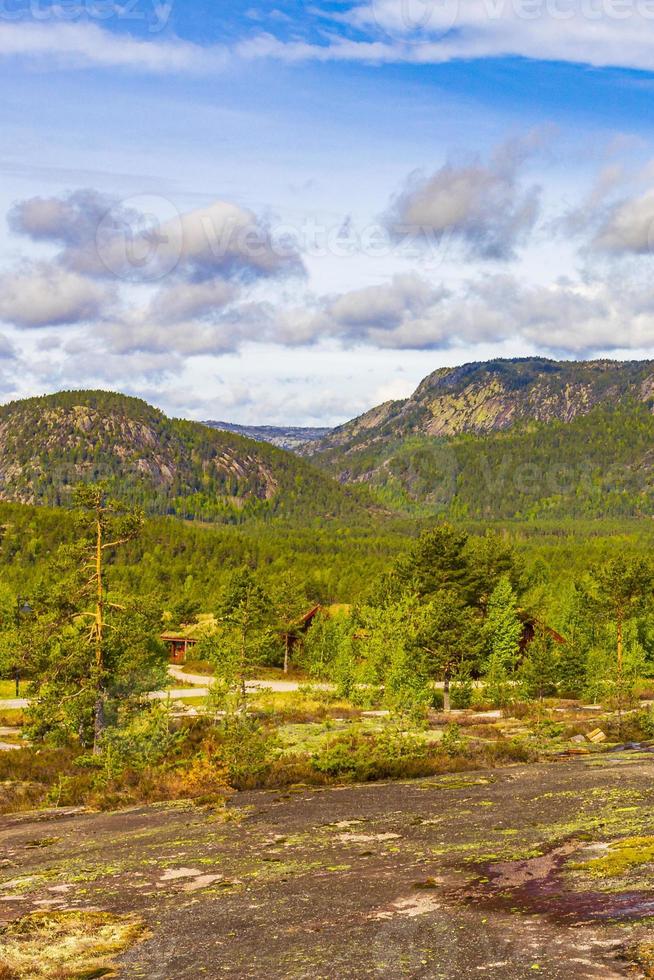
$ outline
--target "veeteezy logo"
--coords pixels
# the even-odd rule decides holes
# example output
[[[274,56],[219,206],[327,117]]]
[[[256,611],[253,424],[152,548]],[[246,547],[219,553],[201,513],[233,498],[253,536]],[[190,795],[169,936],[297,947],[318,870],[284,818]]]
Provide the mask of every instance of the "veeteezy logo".
[[[168,25],[173,7],[173,0],[128,0],[123,3],[116,3],[111,0],[60,0],[54,3],[43,0],[0,0],[0,21],[48,23],[46,22],[72,23],[83,21],[94,21],[105,23],[115,20],[145,27],[150,34],[158,33]]]

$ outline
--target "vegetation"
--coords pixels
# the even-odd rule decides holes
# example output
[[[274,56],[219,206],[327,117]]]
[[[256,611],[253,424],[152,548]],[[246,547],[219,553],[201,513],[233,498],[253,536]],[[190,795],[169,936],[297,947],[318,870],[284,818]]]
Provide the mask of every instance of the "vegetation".
[[[4,980],[65,980],[71,978],[98,977],[112,974],[111,959],[144,937],[147,933],[142,923],[134,916],[117,916],[103,912],[63,911],[33,912],[5,926],[0,933],[1,946],[0,957],[0,977]]]
[[[654,689],[654,525],[644,519],[650,493],[641,487],[654,421],[648,404],[650,365],[560,367],[550,362],[517,361],[436,374],[405,406],[389,406],[379,429],[336,431],[323,455],[342,453],[354,480],[381,465],[377,491],[387,504],[442,511],[438,518],[372,508],[365,493],[352,494],[288,453],[190,423],[173,422],[140,401],[100,392],[74,393],[17,403],[0,410],[0,448],[13,462],[6,470],[0,510],[0,679],[3,697],[26,696],[28,707],[0,709],[12,750],[0,753],[3,810],[84,803],[103,808],[183,798],[220,806],[231,792],[245,788],[423,775],[540,756],[581,742],[600,719],[607,742],[654,737],[654,723],[638,698]],[[583,448],[591,476],[553,497],[541,478],[487,490],[485,461],[501,467],[579,460]],[[211,691],[172,702],[164,631],[183,630],[198,641],[191,654]],[[462,423],[438,439],[425,434],[433,398],[459,401]],[[420,479],[394,483],[401,471],[384,454],[396,439],[398,454],[420,452]],[[501,414],[486,420],[479,408],[481,394],[515,401],[510,429]],[[570,422],[559,421],[561,400],[584,390],[583,405]],[[290,679],[296,688],[264,692],[251,681]],[[593,701],[601,714],[583,714],[581,701]],[[616,516],[595,520],[596,507]]]
[[[345,518],[366,512],[360,495],[343,488],[305,462],[273,446],[188,421],[171,419],[141,400],[105,391],[71,391],[14,402],[0,407],[0,464],[3,475],[0,496],[6,500],[70,506],[73,487],[80,482],[104,482],[110,494],[129,506],[138,507],[150,514],[172,514],[184,518],[240,523],[251,518],[289,517],[304,518],[320,515]]]
[[[410,399],[381,407],[331,433],[317,445],[312,458],[329,473],[339,472],[343,481],[367,484],[380,502],[390,508],[418,514],[438,514],[456,519],[522,519],[584,517],[602,518],[652,515],[654,506],[651,493],[651,448],[654,431],[652,408],[654,366],[649,362],[557,362],[536,358],[465,365],[460,368],[439,370],[424,380]]]

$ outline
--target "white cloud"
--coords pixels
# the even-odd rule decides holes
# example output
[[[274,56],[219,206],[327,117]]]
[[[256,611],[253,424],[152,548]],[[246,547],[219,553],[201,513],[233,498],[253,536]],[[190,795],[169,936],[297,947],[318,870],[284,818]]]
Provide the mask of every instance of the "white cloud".
[[[617,253],[652,254],[654,243],[654,190],[649,190],[640,196],[621,202],[614,207],[593,241],[593,247],[599,250]]]
[[[77,274],[48,263],[25,264],[12,272],[6,272],[0,276],[0,319],[20,327],[31,328],[71,324],[92,320],[100,315],[111,299],[111,294],[103,287]]]
[[[654,288],[630,283],[616,276],[615,280],[591,279],[584,281],[560,280],[545,286],[526,284],[515,276],[507,274],[472,279],[458,290],[445,293],[415,276],[413,296],[422,298],[417,302],[401,303],[409,287],[408,277],[319,301],[313,312],[304,309],[267,311],[268,320],[264,339],[281,344],[298,344],[299,331],[289,332],[289,324],[302,324],[301,340],[302,344],[336,340],[346,347],[364,345],[377,350],[434,351],[465,347],[473,352],[475,347],[513,343],[551,353],[581,356],[605,350],[643,349],[654,345]],[[361,295],[366,294],[368,314],[359,315]]]
[[[654,12],[649,5],[638,0],[371,0],[351,7],[347,18],[352,24],[385,41],[378,59],[428,63],[465,59],[517,56],[541,60],[583,63],[599,67],[607,66],[628,67],[650,70],[654,67],[654,50],[649,42],[654,21]]]
[[[40,243],[47,242],[60,247],[57,261],[71,269],[92,276],[140,282],[153,282],[173,273],[179,277],[206,279],[218,274],[252,280],[261,277],[303,273],[303,265],[295,243],[273,236],[267,224],[250,210],[219,199],[206,207],[180,214],[170,201],[160,196],[148,195],[121,200],[103,195],[92,189],[83,189],[55,198],[37,197],[18,202],[9,212],[8,219],[11,230]]]
[[[477,161],[464,166],[448,162],[430,177],[415,172],[394,200],[386,219],[390,232],[398,236],[407,235],[434,244],[433,238],[462,242],[470,256],[489,259],[506,259],[513,256],[516,246],[524,242],[535,224],[539,207],[539,189],[534,186],[523,188],[519,181],[519,171],[527,155],[533,150],[537,137],[533,135],[525,139],[511,142],[498,147],[487,164]]]
[[[444,296],[443,290],[437,290],[423,278],[414,274],[397,274],[390,282],[376,286],[367,287],[345,293],[330,302],[324,312],[325,318],[335,322],[345,329],[350,329],[356,332],[362,328],[375,327],[379,329],[391,329],[405,317],[419,315]]]
[[[206,281],[196,282],[181,282],[163,286],[154,296],[145,317],[159,323],[175,323],[217,314],[237,298],[238,290],[236,284],[219,279],[211,279]]]
[[[236,61],[271,59],[297,64],[310,61],[331,62],[438,64],[452,61],[513,56],[539,60],[568,62],[596,66],[654,70],[654,48],[651,43],[654,11],[646,0],[375,0],[350,6],[344,13],[333,14],[333,8],[321,11],[322,16],[333,16],[334,30],[319,43],[302,40],[284,40],[265,32],[229,43],[204,46],[177,38],[155,37],[145,40],[109,30],[93,23],[31,22],[0,22],[0,58],[30,58],[42,68],[62,69],[96,67],[154,74],[208,74],[225,71]],[[338,29],[345,22],[356,36],[339,36]]]
[[[138,40],[123,32],[116,34],[94,23],[28,22],[12,22],[5,20],[0,23],[0,56],[7,58],[28,57],[44,66],[68,69],[94,67],[129,70],[156,74],[182,72],[194,73],[211,72],[225,67],[229,60],[229,53],[222,47],[204,48],[193,43],[175,39]]]

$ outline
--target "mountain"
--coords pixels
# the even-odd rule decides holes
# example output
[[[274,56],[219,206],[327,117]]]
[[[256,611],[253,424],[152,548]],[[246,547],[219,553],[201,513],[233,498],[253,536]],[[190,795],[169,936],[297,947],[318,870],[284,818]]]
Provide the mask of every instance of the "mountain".
[[[313,427],[301,427],[289,426],[283,427],[263,425],[259,426],[248,426],[219,421],[206,421],[204,424],[211,428],[223,431],[235,433],[258,442],[266,442],[289,451],[294,451],[301,447],[308,442],[314,442],[324,438],[333,430],[329,428]]]
[[[654,361],[617,361],[557,362],[539,357],[476,363],[436,371],[424,379],[410,398],[382,405],[337,428],[320,441],[309,444],[301,451],[344,483],[367,483],[384,505],[428,513],[442,512],[461,517],[605,516],[654,515],[651,482],[654,471]]]
[[[201,423],[172,419],[139,399],[104,391],[71,391],[13,402],[0,408],[0,499],[57,505],[70,503],[72,486],[79,481],[106,480],[112,494],[128,503],[141,506],[149,513],[236,522],[251,516],[316,517],[349,516],[365,512],[357,494],[343,487],[307,462],[273,446],[208,428]]]

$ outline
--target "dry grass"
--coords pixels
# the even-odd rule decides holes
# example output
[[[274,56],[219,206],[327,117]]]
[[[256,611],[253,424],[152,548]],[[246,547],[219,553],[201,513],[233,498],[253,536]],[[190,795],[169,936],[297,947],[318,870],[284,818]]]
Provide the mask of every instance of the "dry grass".
[[[145,937],[145,929],[139,920],[131,916],[116,916],[100,912],[63,911],[31,913],[4,928],[0,934],[0,980],[81,980],[92,977],[112,976],[112,958]]]

